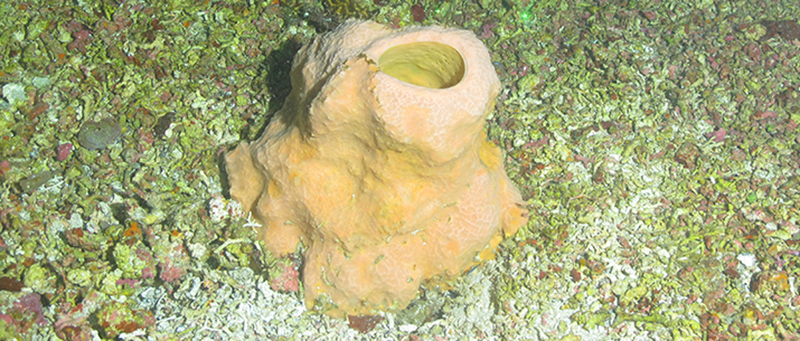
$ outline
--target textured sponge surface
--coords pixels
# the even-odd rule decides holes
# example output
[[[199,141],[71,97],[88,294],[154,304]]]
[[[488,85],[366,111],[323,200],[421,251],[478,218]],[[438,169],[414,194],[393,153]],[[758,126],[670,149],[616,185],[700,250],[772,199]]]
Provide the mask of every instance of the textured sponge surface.
[[[300,242],[304,248],[303,280],[306,303],[312,308],[323,295],[337,306],[326,312],[335,316],[372,314],[376,311],[402,309],[415,297],[422,282],[433,278],[451,280],[473,266],[480,255],[489,255],[499,242],[526,222],[525,210],[520,208],[520,195],[505,173],[501,151],[484,137],[483,123],[500,88],[484,46],[469,32],[438,27],[414,27],[396,32],[371,22],[350,21],[337,30],[317,38],[298,52],[291,75],[294,87],[283,108],[258,141],[242,143],[225,157],[232,195],[262,223],[261,235],[270,251],[279,256],[295,252]]]

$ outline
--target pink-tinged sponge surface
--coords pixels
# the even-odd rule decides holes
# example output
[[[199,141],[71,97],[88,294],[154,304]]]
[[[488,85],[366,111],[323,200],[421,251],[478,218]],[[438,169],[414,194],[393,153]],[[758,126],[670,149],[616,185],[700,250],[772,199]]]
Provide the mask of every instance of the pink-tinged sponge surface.
[[[258,142],[242,143],[226,157],[231,196],[242,203],[263,225],[261,233],[268,248],[279,257],[295,251],[300,241],[305,247],[303,277],[307,305],[313,306],[320,295],[326,295],[337,307],[327,313],[335,316],[372,314],[375,310],[403,309],[414,297],[422,281],[433,278],[452,279],[475,264],[477,259],[488,257],[503,237],[515,233],[526,220],[519,193],[504,172],[501,150],[486,140],[482,126],[500,86],[484,46],[470,32],[437,27],[411,27],[397,32],[371,22],[350,21],[337,30],[319,37],[299,51],[292,70],[293,89],[281,111]]]

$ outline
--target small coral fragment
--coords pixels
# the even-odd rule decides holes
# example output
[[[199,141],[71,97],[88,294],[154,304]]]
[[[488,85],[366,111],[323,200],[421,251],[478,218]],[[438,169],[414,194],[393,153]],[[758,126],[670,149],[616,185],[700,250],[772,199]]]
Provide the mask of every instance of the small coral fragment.
[[[20,297],[9,307],[0,312],[0,321],[5,323],[0,333],[5,334],[9,332],[18,333],[26,333],[29,329],[35,325],[43,326],[47,324],[43,314],[43,307],[41,303],[41,296],[36,293],[28,293]]]
[[[182,243],[177,240],[172,241],[162,234],[160,238],[151,240],[150,243],[158,262],[159,278],[165,282],[176,283],[180,278],[186,274],[191,264],[191,260]]]
[[[91,233],[86,232],[81,228],[76,228],[72,229],[65,230],[65,236],[68,243],[72,246],[88,251],[93,251],[104,250],[108,248],[109,241],[108,238],[101,234]]]
[[[674,160],[682,165],[686,168],[691,170],[695,168],[697,159],[700,152],[699,148],[695,144],[687,142],[680,146],[676,152],[674,158]]]
[[[149,248],[140,241],[137,241],[131,245],[121,242],[116,244],[112,252],[116,265],[123,273],[123,277],[137,279],[142,277],[146,274],[154,272],[156,262],[152,253]]]
[[[57,161],[63,161],[67,159],[69,157],[70,153],[74,147],[71,143],[65,143],[57,146],[56,151],[56,155]]]
[[[17,292],[21,291],[24,286],[22,282],[15,278],[7,276],[2,276],[4,277],[0,277],[0,291],[8,291]]]
[[[295,292],[299,290],[299,272],[293,261],[285,258],[270,270],[270,286],[273,291]]]
[[[127,303],[113,303],[102,308],[97,314],[97,324],[102,327],[106,337],[111,338],[115,338],[122,333],[131,333],[139,329],[143,329],[154,324],[155,320],[152,313],[146,310],[134,309]]]
[[[383,316],[370,315],[358,316],[354,316],[350,315],[352,316],[348,316],[348,322],[350,327],[362,333],[367,333],[374,329],[377,324],[384,320]]]

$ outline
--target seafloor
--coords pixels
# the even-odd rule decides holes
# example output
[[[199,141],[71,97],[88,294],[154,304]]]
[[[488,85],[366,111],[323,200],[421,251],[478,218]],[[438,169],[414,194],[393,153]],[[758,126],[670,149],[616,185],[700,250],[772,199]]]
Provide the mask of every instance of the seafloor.
[[[324,1],[170,1],[81,0],[75,1],[3,1],[0,5],[0,278],[0,339],[297,340],[798,340],[799,321],[800,227],[800,8],[795,0],[535,1],[404,1],[400,0]],[[439,24],[471,30],[489,47],[504,89],[487,124],[488,136],[506,152],[508,172],[521,189],[530,211],[530,224],[500,246],[497,259],[465,275],[450,288],[424,288],[418,300],[401,313],[347,321],[332,319],[302,307],[295,259],[274,260],[256,241],[252,223],[228,199],[220,155],[240,141],[255,139],[288,93],[287,75],[294,52],[313,35],[333,29],[347,18],[371,19],[390,26]]]

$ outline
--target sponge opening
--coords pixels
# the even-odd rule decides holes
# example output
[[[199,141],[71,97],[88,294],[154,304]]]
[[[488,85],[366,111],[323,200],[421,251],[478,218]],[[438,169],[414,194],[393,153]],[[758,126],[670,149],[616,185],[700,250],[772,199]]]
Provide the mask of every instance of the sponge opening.
[[[395,46],[388,49],[379,57],[378,64],[381,71],[399,80],[416,85],[434,89],[443,89],[451,87],[459,83],[465,74],[465,65],[463,59],[457,50],[450,46],[436,42],[414,42]]]

